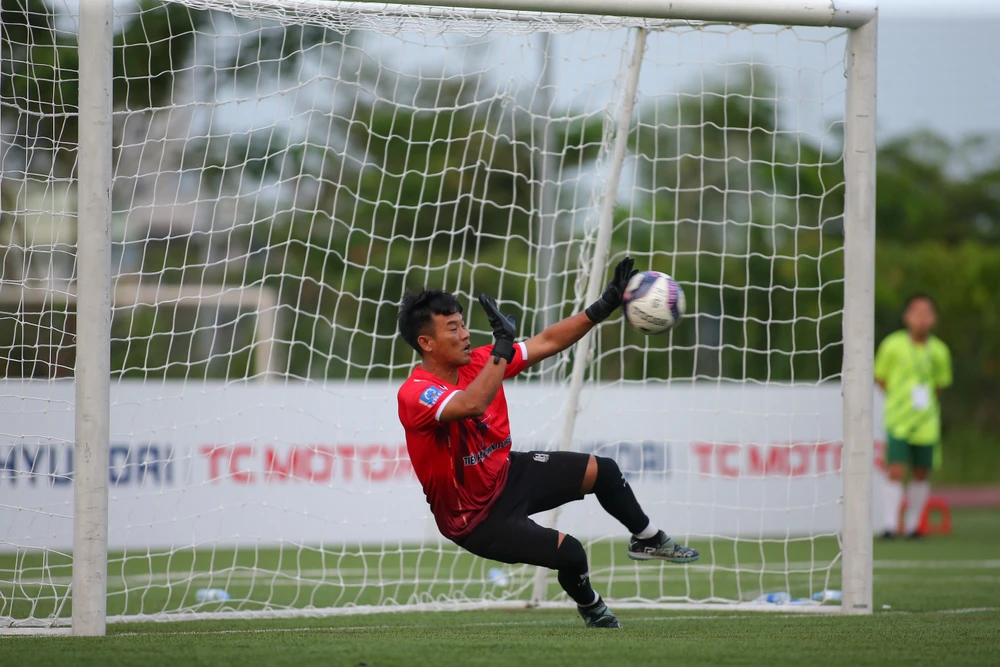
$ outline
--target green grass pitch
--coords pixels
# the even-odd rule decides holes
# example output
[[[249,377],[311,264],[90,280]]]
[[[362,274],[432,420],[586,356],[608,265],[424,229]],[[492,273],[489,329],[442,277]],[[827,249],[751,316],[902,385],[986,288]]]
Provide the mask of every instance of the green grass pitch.
[[[753,612],[620,610],[623,631],[588,631],[571,609],[401,613],[312,618],[111,624],[108,637],[0,636],[0,665],[141,665],[148,667],[187,665],[365,665],[575,665],[584,664],[757,665],[761,664],[856,665],[918,664],[1000,665],[1000,510],[965,510],[954,512],[954,535],[920,540],[875,543],[875,614],[871,617]],[[111,614],[190,607],[194,589],[210,585],[225,586],[236,600],[270,600],[273,605],[293,606],[367,603],[382,595],[405,601],[415,592],[431,597],[459,577],[473,581],[464,590],[470,596],[480,593],[486,563],[450,553],[329,554],[318,550],[180,552],[168,557],[131,558],[111,563],[109,610]],[[790,590],[794,596],[828,586],[839,588],[839,565],[829,566],[836,546],[831,540],[738,544],[718,539],[704,551],[701,566],[685,577],[680,566],[649,564],[621,566],[614,574],[611,596],[622,599],[638,596],[660,598],[752,597],[763,590]],[[8,598],[2,615],[25,615],[29,609],[11,606],[13,558],[0,555],[0,592]],[[592,553],[596,586],[607,592],[611,550],[622,545],[599,544]],[[340,572],[338,579],[318,584],[307,577],[253,576],[251,564],[281,572]],[[41,593],[35,616],[58,604],[58,596],[46,596],[44,583],[21,582],[22,593]],[[516,571],[507,593],[515,599],[528,595],[530,571]],[[384,584],[379,590],[360,586],[366,568],[380,568]],[[779,562],[791,563],[791,573],[772,573],[753,564]],[[402,581],[419,572],[420,586],[393,582],[394,571]],[[63,564],[48,562],[58,584]],[[794,571],[812,562],[818,568],[814,574]],[[144,577],[147,582],[140,595],[134,583]],[[33,564],[22,559],[20,570]]]

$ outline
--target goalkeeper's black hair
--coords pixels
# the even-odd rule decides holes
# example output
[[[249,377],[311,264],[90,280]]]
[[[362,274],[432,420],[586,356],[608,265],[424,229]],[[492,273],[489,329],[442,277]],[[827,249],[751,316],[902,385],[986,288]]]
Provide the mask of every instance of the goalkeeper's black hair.
[[[924,292],[917,292],[912,294],[906,299],[903,311],[904,314],[916,300],[924,300],[928,302],[936,313],[938,312],[937,304],[933,297],[929,294]]]
[[[463,312],[463,308],[455,296],[443,290],[424,290],[416,292],[407,292],[402,300],[398,317],[398,330],[403,339],[422,356],[423,352],[418,342],[419,336],[425,333],[428,326],[432,323],[434,314],[448,316]]]

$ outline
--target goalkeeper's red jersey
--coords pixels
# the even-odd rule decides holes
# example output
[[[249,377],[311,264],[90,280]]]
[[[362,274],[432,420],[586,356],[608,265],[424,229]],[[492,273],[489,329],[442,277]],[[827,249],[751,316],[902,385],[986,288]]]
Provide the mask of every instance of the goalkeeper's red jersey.
[[[408,453],[414,470],[421,483],[440,532],[447,538],[458,541],[470,533],[486,516],[503,489],[507,479],[511,441],[507,403],[502,385],[483,416],[442,423],[439,419],[445,407],[457,391],[466,389],[486,363],[492,363],[491,345],[472,350],[470,364],[459,368],[459,384],[453,385],[417,367],[398,391],[398,414],[405,431]],[[527,365],[527,351],[524,342],[515,345],[513,361],[506,366],[505,379],[518,375]]]

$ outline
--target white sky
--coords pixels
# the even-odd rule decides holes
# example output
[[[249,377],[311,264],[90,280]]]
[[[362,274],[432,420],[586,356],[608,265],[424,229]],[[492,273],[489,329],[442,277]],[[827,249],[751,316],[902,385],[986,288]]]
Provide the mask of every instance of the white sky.
[[[996,0],[879,0],[878,5],[881,18],[887,18],[913,16],[932,16],[936,17],[955,16],[981,16],[985,15],[1000,16],[1000,3]]]
[[[953,137],[976,132],[1000,132],[1000,76],[995,69],[1000,60],[1000,1],[991,8],[990,15],[977,20],[965,17],[933,18],[894,18],[887,13],[879,21],[879,66],[878,81],[880,134],[890,135],[920,127],[926,127]]]

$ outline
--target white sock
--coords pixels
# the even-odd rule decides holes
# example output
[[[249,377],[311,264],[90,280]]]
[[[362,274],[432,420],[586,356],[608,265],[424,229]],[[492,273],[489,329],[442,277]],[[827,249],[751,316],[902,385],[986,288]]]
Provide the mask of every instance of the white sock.
[[[642,531],[634,535],[636,538],[643,539],[649,539],[657,535],[659,529],[650,521],[646,528]]]
[[[884,523],[883,530],[894,534],[898,531],[899,513],[903,498],[904,492],[902,483],[897,481],[890,480],[886,480],[883,486],[883,511]]]
[[[912,534],[918,530],[922,514],[930,494],[930,483],[926,480],[919,481],[915,480],[911,480],[907,489],[907,508],[904,518],[904,529],[907,534]]]

